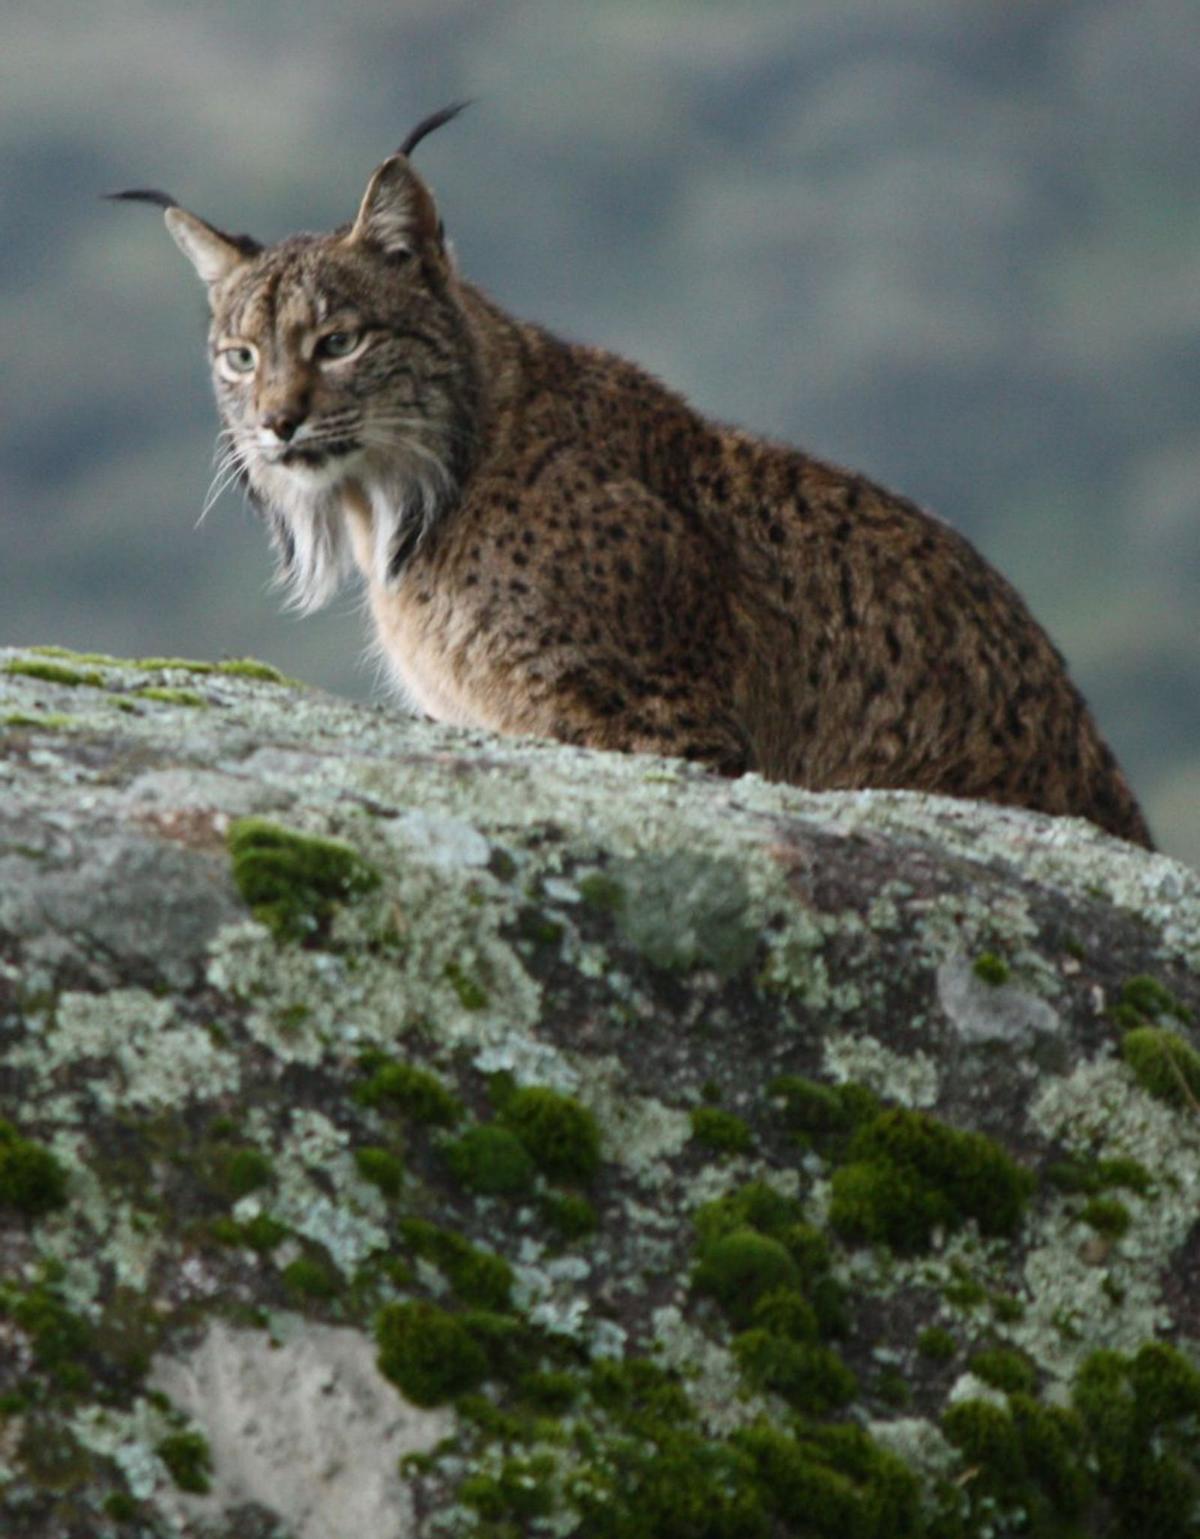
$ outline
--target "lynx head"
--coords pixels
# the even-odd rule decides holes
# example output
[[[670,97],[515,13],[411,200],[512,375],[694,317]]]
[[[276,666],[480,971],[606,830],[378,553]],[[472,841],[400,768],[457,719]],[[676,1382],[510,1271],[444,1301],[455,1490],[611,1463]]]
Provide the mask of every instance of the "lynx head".
[[[211,314],[208,345],[221,428],[221,468],[242,480],[267,516],[280,560],[280,575],[297,607],[311,611],[329,598],[352,563],[340,493],[353,481],[371,503],[374,531],[373,577],[390,584],[454,498],[469,466],[478,399],[478,366],[434,200],[407,158],[419,140],[462,108],[456,105],[426,119],[372,175],[354,221],[326,235],[301,234],[265,247],[245,235],[229,235],[158,192],[131,190],[115,197],[154,202],[164,209],[167,228],[206,286]]]

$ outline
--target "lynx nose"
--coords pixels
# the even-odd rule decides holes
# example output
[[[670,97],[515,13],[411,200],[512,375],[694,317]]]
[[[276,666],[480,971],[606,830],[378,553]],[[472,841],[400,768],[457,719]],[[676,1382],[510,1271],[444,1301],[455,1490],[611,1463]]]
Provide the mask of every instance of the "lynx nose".
[[[303,422],[305,415],[304,410],[294,407],[275,410],[267,413],[260,419],[262,427],[274,433],[277,438],[285,442],[290,442]]]

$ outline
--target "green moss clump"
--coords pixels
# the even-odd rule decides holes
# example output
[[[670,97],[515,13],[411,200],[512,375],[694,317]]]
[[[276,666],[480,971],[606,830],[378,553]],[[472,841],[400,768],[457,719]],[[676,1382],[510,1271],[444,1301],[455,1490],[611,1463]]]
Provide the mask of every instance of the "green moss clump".
[[[983,953],[972,963],[972,969],[976,977],[989,986],[998,987],[1008,982],[1011,975],[1010,967],[1003,959],[993,953]]]
[[[416,1405],[426,1407],[439,1405],[480,1384],[488,1373],[487,1356],[460,1319],[434,1305],[419,1301],[387,1305],[380,1312],[376,1325],[379,1369]]]
[[[1154,1187],[1154,1178],[1144,1165],[1132,1157],[1118,1156],[1107,1159],[1090,1161],[1075,1157],[1053,1163],[1046,1172],[1047,1178],[1053,1185],[1066,1192],[1094,1195],[1115,1187],[1122,1187],[1146,1196]]]
[[[600,1134],[594,1115],[577,1100],[547,1088],[534,1086],[516,1090],[505,1099],[499,1114],[499,1121],[514,1133],[532,1157],[539,1170],[550,1180],[587,1184],[595,1177],[600,1163]]]
[[[757,1479],[773,1515],[787,1525],[785,1531],[817,1539],[914,1539],[923,1532],[918,1480],[897,1457],[880,1448],[867,1434],[853,1426],[800,1425],[795,1437],[767,1424],[758,1424],[735,1436],[734,1445],[752,1458]]]
[[[1147,1024],[1152,1024],[1164,1017],[1172,1017],[1185,1024],[1192,1020],[1191,1011],[1157,980],[1147,975],[1139,975],[1129,979],[1123,984],[1118,1001],[1110,1012],[1120,1025],[1128,1029]]]
[[[35,1365],[58,1387],[70,1393],[86,1390],[92,1380],[87,1362],[95,1348],[94,1330],[88,1322],[71,1310],[60,1296],[54,1267],[47,1267],[48,1276],[23,1293],[0,1291],[0,1313],[9,1316],[28,1335]]]
[[[215,672],[217,665],[209,661],[195,660],[173,657],[148,657],[134,660],[133,665],[141,671],[169,671],[184,672],[196,675],[206,675]]]
[[[956,1356],[958,1348],[954,1336],[947,1330],[941,1327],[931,1326],[921,1331],[916,1342],[918,1352],[929,1360],[937,1362],[949,1362]]]
[[[765,1323],[765,1317],[754,1315],[757,1308],[767,1309],[764,1296],[780,1290],[800,1293],[812,1306],[822,1338],[844,1334],[847,1326],[844,1291],[831,1274],[829,1247],[823,1235],[804,1220],[801,1205],[760,1182],[752,1182],[701,1208],[696,1215],[699,1263],[692,1284],[723,1302],[733,1323],[741,1327]],[[748,1292],[739,1299],[734,1280],[742,1267],[746,1271]],[[768,1239],[776,1249],[757,1243]]]
[[[126,661],[111,655],[93,651],[81,652],[61,646],[45,644],[31,647],[27,650],[39,656],[53,658],[78,664],[96,664],[115,667],[126,666]]]
[[[201,695],[191,690],[161,686],[146,686],[133,691],[134,697],[178,706],[203,709],[207,708],[208,703]]]
[[[823,1346],[796,1340],[765,1329],[751,1329],[736,1336],[733,1341],[733,1351],[744,1376],[753,1387],[777,1393],[796,1409],[813,1416],[820,1416],[845,1404],[853,1398],[857,1385],[855,1376],[832,1350]]]
[[[222,1150],[220,1177],[221,1185],[230,1198],[236,1200],[269,1184],[274,1178],[274,1170],[271,1160],[260,1150],[251,1146]]]
[[[899,1251],[911,1252],[929,1245],[935,1226],[953,1230],[973,1218],[984,1234],[1008,1236],[1015,1232],[1034,1185],[1033,1177],[984,1134],[954,1130],[925,1113],[895,1107],[880,1114],[857,1130],[848,1149],[849,1163],[834,1172],[830,1216],[831,1226],[848,1239],[887,1243]]]
[[[977,1352],[969,1358],[968,1367],[975,1376],[997,1389],[1013,1394],[1019,1393],[1032,1394],[1037,1388],[1037,1369],[1025,1355],[1011,1349],[996,1347]]]
[[[722,1154],[748,1154],[753,1146],[753,1140],[749,1126],[742,1118],[714,1106],[702,1106],[691,1111],[692,1135],[700,1142]]]
[[[288,1227],[266,1213],[261,1213],[242,1224],[227,1216],[215,1219],[208,1228],[212,1236],[219,1244],[235,1247],[246,1247],[264,1255],[275,1249],[290,1233]]]
[[[8,1120],[0,1119],[0,1208],[9,1208],[34,1219],[65,1205],[67,1198],[67,1171],[51,1151],[34,1141],[22,1137]]]
[[[378,1053],[364,1055],[361,1064],[370,1077],[354,1091],[355,1098],[362,1104],[383,1109],[394,1108],[417,1122],[444,1127],[453,1126],[462,1116],[463,1106],[434,1073],[405,1062],[390,1060]]]
[[[486,1008],[488,1004],[488,994],[476,981],[466,974],[456,961],[446,963],[445,974],[464,1008],[470,1011],[478,1011]]]
[[[292,682],[274,666],[252,658],[224,659],[215,665],[215,670],[219,673],[232,676],[244,677],[279,684],[283,684]]]
[[[483,1310],[498,1312],[507,1308],[513,1281],[512,1269],[501,1256],[474,1246],[461,1236],[422,1219],[409,1218],[401,1221],[400,1234],[417,1255],[432,1262],[442,1270],[463,1302]]]
[[[625,900],[625,893],[621,884],[607,874],[598,871],[589,874],[578,883],[582,900],[588,907],[600,912],[615,913],[623,907]]]
[[[1177,1033],[1167,1028],[1144,1026],[1126,1032],[1121,1045],[1122,1055],[1141,1085],[1153,1095],[1175,1106],[1196,1108],[1200,1101],[1200,1054]]]
[[[508,1128],[491,1123],[470,1128],[459,1138],[444,1146],[443,1152],[456,1178],[468,1189],[486,1195],[516,1196],[527,1192],[532,1186],[536,1168],[532,1156],[518,1137]]]
[[[592,1417],[600,1434],[596,1457],[566,1481],[566,1498],[583,1516],[580,1531],[593,1539],[650,1539],[654,1536],[677,1536],[681,1539],[767,1539],[771,1529],[766,1495],[750,1455],[732,1443],[723,1444],[702,1436],[686,1395],[672,1377],[644,1359],[602,1363],[593,1368],[589,1389],[595,1410]]]
[[[211,1488],[212,1457],[207,1440],[198,1432],[181,1431],[168,1436],[158,1444],[156,1452],[167,1468],[176,1485],[182,1490],[199,1495],[207,1494]]]
[[[594,1232],[598,1222],[596,1211],[590,1202],[579,1194],[570,1192],[549,1192],[540,1197],[539,1208],[544,1221],[565,1243],[581,1239]]]
[[[255,817],[234,821],[228,835],[234,881],[255,915],[282,941],[301,940],[315,936],[330,919],[337,905],[368,893],[379,885],[380,875],[347,843],[305,835]]]
[[[1172,1346],[1157,1342],[1144,1345],[1133,1358],[1109,1351],[1094,1352],[1081,1366],[1073,1390],[1074,1405],[1090,1434],[1100,1490],[1115,1515],[1114,1532],[1154,1535],[1156,1539],[1195,1539],[1200,1490],[1200,1370]]]
[[[9,675],[29,677],[45,682],[71,687],[85,687],[103,688],[105,683],[103,675],[94,669],[82,670],[65,666],[61,663],[48,661],[32,661],[12,660],[0,667],[0,671]]]
[[[504,1460],[497,1474],[475,1474],[463,1482],[458,1492],[461,1501],[476,1511],[481,1518],[490,1522],[523,1525],[552,1512],[557,1501],[554,1481],[558,1466],[552,1455],[542,1455],[509,1457]],[[507,1528],[501,1532],[523,1532],[523,1528]]]
[[[106,1516],[118,1523],[134,1522],[140,1515],[140,1505],[129,1493],[122,1491],[113,1491],[103,1501],[103,1510]]]
[[[781,1289],[797,1289],[802,1281],[799,1268],[785,1246],[775,1239],[747,1226],[723,1235],[702,1248],[701,1257],[693,1275],[693,1286],[697,1291],[713,1297],[737,1324],[749,1324],[756,1304],[763,1295]]]
[[[1080,1215],[1081,1219],[1099,1233],[1111,1238],[1117,1238],[1127,1232],[1133,1219],[1127,1206],[1117,1198],[1097,1196],[1091,1199],[1085,1206]]]
[[[339,1275],[330,1263],[313,1256],[301,1256],[289,1263],[281,1272],[281,1279],[289,1294],[299,1300],[323,1301],[333,1298],[340,1291],[341,1283]]]
[[[361,1176],[373,1184],[387,1197],[399,1196],[404,1180],[404,1166],[402,1161],[387,1149],[375,1146],[360,1146],[354,1152],[355,1163]]]

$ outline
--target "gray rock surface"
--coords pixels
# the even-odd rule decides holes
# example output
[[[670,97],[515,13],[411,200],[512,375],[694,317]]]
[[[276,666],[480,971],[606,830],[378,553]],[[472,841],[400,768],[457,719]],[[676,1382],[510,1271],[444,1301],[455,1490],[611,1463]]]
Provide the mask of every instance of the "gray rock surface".
[[[41,1201],[9,1183],[0,1143],[0,1531],[17,1539],[59,1536],[559,1534],[721,1536],[833,1532],[951,1535],[1018,1532],[1017,1508],[1082,1513],[1080,1532],[1101,1534],[1132,1498],[1110,1482],[1067,1498],[1026,1447],[1021,1474],[998,1496],[952,1408],[991,1406],[1009,1428],[1023,1415],[987,1353],[1006,1355],[1083,1470],[1096,1462],[1083,1380],[1165,1342],[1188,1399],[1200,1359],[1200,1109],[1183,1069],[1178,1093],[1147,1090],[1122,1052],[1133,1030],[1192,1042],[1200,992],[1200,878],[1178,863],[1116,843],[1082,823],[897,792],[814,795],[678,765],[439,728],[318,694],[243,664],[142,663],[9,649],[0,660],[0,1119],[55,1158],[67,1184]],[[905,1127],[982,1133],[1024,1171],[1019,1220],[938,1210],[918,1242],[873,1235],[846,1218],[847,1170],[891,1107]],[[781,1326],[755,1307],[757,1281],[711,1281],[726,1232],[752,1233],[788,1291],[838,1299],[816,1327]],[[351,863],[335,897],[326,871],[282,918],[231,855],[252,817],[258,845]],[[423,1389],[385,1322],[436,1318],[459,1332],[435,1352],[437,1374],[462,1347],[462,1382]],[[612,1390],[621,1363],[683,1387],[678,1447]],[[1196,1534],[1200,1446],[1183,1413],[1154,1445],[1182,1484],[1170,1534]],[[743,1461],[689,1514],[654,1492],[645,1449],[670,1462],[677,1500],[709,1456]],[[529,1086],[577,1118],[557,1153],[517,1111]],[[920,1503],[880,1516],[888,1449],[920,1482]],[[802,1448],[821,1468],[802,1500],[777,1471]],[[746,1208],[745,1189],[773,1191],[791,1216],[786,1231]],[[396,1088],[396,1064],[433,1074],[447,1104]],[[811,1110],[818,1086],[857,1112],[844,1129]],[[827,1439],[836,1426],[864,1429],[859,1465]],[[764,1426],[789,1438],[786,1457],[764,1443]],[[597,1131],[599,1164],[590,1165],[582,1124]],[[816,1490],[848,1489],[838,1516]]]

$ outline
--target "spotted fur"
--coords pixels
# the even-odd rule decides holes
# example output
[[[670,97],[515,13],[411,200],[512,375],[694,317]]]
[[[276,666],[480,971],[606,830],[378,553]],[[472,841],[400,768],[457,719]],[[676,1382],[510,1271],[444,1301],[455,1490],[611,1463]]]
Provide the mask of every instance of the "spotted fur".
[[[265,511],[292,601],[307,610],[324,603],[355,568],[365,582],[378,650],[408,702],[437,719],[605,748],[684,755],[732,776],[748,770],[807,787],[906,787],[1084,816],[1118,836],[1149,845],[1149,832],[1127,783],[1052,645],[1010,585],[955,531],[863,477],[709,420],[626,359],[566,342],[509,316],[455,270],[429,190],[402,153],[377,169],[352,225],[262,248],[246,237],[230,237],[166,200],[167,225],[210,289],[215,390],[231,467]],[[350,359],[321,357],[349,334],[363,343]]]

